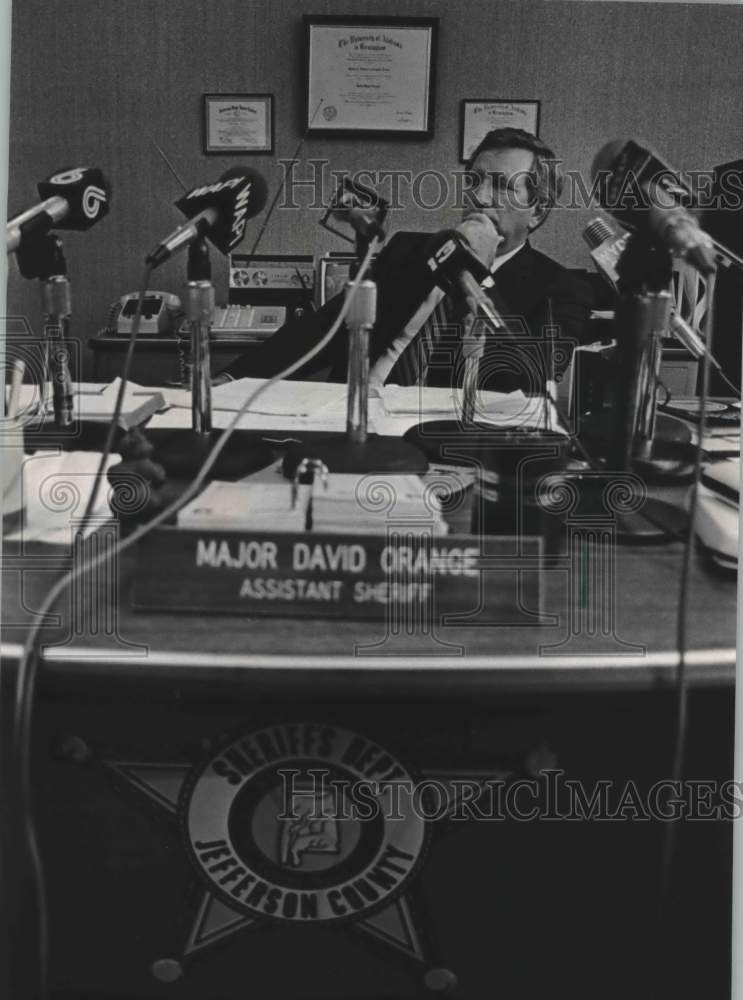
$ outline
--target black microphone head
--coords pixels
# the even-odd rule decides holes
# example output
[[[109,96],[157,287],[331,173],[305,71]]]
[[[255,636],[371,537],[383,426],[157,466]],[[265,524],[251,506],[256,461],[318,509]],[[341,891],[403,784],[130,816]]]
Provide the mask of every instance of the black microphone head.
[[[483,281],[489,274],[487,267],[475,253],[462,235],[455,229],[447,229],[434,234],[427,242],[424,251],[428,267],[441,287],[447,288],[456,274],[462,271],[468,271],[479,282]]]
[[[613,171],[614,166],[623,150],[631,140],[621,139],[616,139],[604,145],[595,156],[591,169],[591,177],[594,181],[598,175]]]
[[[66,200],[70,208],[63,220],[55,222],[55,228],[85,231],[108,214],[111,194],[111,188],[102,171],[98,168],[75,167],[62,169],[38,184],[39,197],[43,200],[57,196]]]
[[[613,141],[604,145],[595,157],[592,167],[592,179],[601,206],[630,228],[646,224],[644,216],[651,208],[668,209],[680,206],[689,207],[694,203],[691,189],[679,172],[673,169],[658,156],[648,144],[629,139]]]
[[[190,219],[208,209],[215,209],[216,219],[205,234],[223,254],[228,254],[244,238],[246,221],[260,213],[266,204],[268,193],[266,182],[261,174],[250,168],[233,167],[227,170],[216,183],[195,188],[174,203]]]

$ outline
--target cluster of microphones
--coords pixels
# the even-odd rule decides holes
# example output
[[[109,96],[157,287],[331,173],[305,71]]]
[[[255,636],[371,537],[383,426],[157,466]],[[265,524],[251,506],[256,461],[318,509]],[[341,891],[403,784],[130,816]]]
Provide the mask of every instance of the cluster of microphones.
[[[604,146],[593,161],[593,178],[604,181],[597,186],[601,205],[629,229],[651,231],[674,254],[683,257],[704,273],[715,270],[717,246],[701,228],[688,208],[692,194],[679,173],[661,161],[654,153],[632,140],[618,140]],[[268,197],[265,178],[250,168],[231,168],[215,183],[195,187],[174,203],[188,220],[159,243],[145,259],[154,268],[197,239],[205,237],[225,255],[243,239],[247,221],[262,210]],[[7,222],[7,253],[14,252],[52,229],[85,231],[106,216],[110,211],[111,188],[100,169],[83,167],[60,170],[38,185],[40,202]],[[465,239],[454,230],[446,230],[436,236],[428,254],[433,275],[450,289],[464,280],[464,295],[476,294],[474,286],[487,279]],[[630,177],[642,198],[621,198]],[[348,212],[351,223],[363,227],[367,220],[362,210]]]
[[[674,254],[684,257],[704,273],[715,269],[716,247],[688,209],[693,196],[681,176],[649,149],[632,140],[618,140],[604,146],[594,160],[593,178],[605,181],[597,186],[601,205],[629,229],[652,231]],[[244,236],[246,222],[262,210],[267,200],[267,183],[258,172],[249,168],[231,168],[215,183],[195,187],[175,202],[188,221],[168,235],[146,258],[154,268],[194,240],[205,236],[223,253],[229,253]],[[99,168],[78,167],[60,170],[38,185],[40,202],[7,222],[7,253],[15,252],[26,243],[54,229],[86,231],[110,213],[111,187]],[[436,269],[444,263],[441,247],[456,243],[455,267],[446,269],[450,274],[457,270],[470,271],[477,280],[480,271],[462,236],[446,230],[441,236],[441,246],[434,247],[431,256],[437,259]],[[363,227],[367,220],[362,210],[348,212],[351,222]],[[623,198],[630,177],[640,198]]]
[[[601,206],[631,231],[646,234],[704,274],[715,270],[722,248],[702,230],[690,209],[692,194],[680,175],[649,149],[632,140],[618,140],[603,147],[595,158],[592,170]],[[152,270],[184,248],[205,237],[225,255],[234,250],[245,234],[247,221],[262,211],[268,197],[265,179],[251,168],[230,168],[215,183],[194,187],[174,203],[187,219],[147,254],[146,263]],[[100,168],[79,167],[60,170],[38,185],[40,202],[8,221],[6,234],[7,252],[18,254],[19,261],[53,230],[88,230],[110,212],[111,188]],[[493,280],[460,232],[449,228],[435,235],[427,248],[427,260],[434,282],[485,314],[496,329],[505,328],[484,291]],[[618,260],[625,247],[625,237],[616,235],[603,220],[596,220],[584,233],[599,271],[616,287]],[[352,207],[346,212],[349,223],[367,235],[374,226],[362,207]],[[691,330],[686,345],[698,356],[703,347]],[[632,181],[632,197],[623,197]]]
[[[245,234],[247,220],[261,212],[267,200],[267,185],[261,174],[249,168],[230,168],[216,183],[195,187],[174,203],[189,220],[163,239],[146,258],[146,262],[154,268],[199,238],[205,237],[225,255],[238,245]],[[16,252],[53,230],[86,231],[109,214],[112,188],[99,168],[78,167],[60,170],[38,185],[40,202],[7,222],[6,234],[7,253]]]

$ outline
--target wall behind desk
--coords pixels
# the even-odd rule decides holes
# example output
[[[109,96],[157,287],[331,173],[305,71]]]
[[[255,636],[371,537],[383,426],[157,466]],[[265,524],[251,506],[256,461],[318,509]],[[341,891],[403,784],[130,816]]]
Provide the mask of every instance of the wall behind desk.
[[[733,5],[570,2],[566,0],[483,0],[357,3],[345,0],[191,0],[71,0],[50,6],[47,0],[15,0],[13,18],[9,215],[36,201],[35,183],[63,165],[100,165],[114,182],[112,214],[88,234],[67,234],[65,244],[73,286],[76,335],[87,339],[103,324],[110,301],[138,285],[144,254],[181,220],[172,203],[180,189],[156,151],[155,141],[163,148],[187,186],[216,179],[227,166],[240,162],[264,172],[273,194],[283,175],[277,161],[291,157],[302,131],[303,58],[302,14],[430,15],[440,17],[434,136],[428,141],[308,139],[301,159],[328,160],[328,170],[458,170],[459,103],[462,98],[540,99],[543,136],[571,168],[587,177],[594,154],[607,140],[627,135],[648,138],[671,163],[698,170],[743,155],[742,81],[739,59],[743,12]],[[276,119],[274,156],[206,157],[202,151],[202,95],[207,92],[274,94]],[[282,208],[273,215],[260,250],[322,252],[344,246],[317,226],[320,210]],[[588,266],[580,231],[592,212],[565,208],[554,215],[534,239],[537,246],[572,266]],[[438,229],[454,221],[453,211],[416,208],[404,190],[405,208],[393,213],[390,229]],[[8,313],[25,314],[36,328],[40,327],[38,290],[10,265]],[[150,285],[178,292],[186,276],[183,257],[164,266]],[[226,265],[212,255],[218,302],[226,299]],[[264,216],[250,222],[244,248],[249,250]],[[306,205],[311,192],[303,190],[295,200]],[[308,166],[302,163],[295,176],[307,176]]]

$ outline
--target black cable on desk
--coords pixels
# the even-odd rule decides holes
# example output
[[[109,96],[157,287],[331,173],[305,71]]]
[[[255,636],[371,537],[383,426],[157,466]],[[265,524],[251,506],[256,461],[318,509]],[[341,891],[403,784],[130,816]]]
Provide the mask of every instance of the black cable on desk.
[[[679,658],[676,679],[675,729],[671,773],[671,781],[681,782],[684,769],[688,728],[688,680],[687,663],[689,586],[701,474],[703,445],[705,429],[705,410],[709,388],[710,366],[710,355],[708,351],[703,355],[698,438],[690,500],[688,529],[685,541],[679,589],[676,629],[676,643]],[[677,822],[667,821],[663,833],[660,862],[660,876],[658,906],[658,925],[662,936],[668,918],[670,897],[673,881],[673,872],[677,843]],[[715,288],[715,274],[708,276],[708,289],[710,306],[705,317],[705,341],[709,342],[711,335]],[[661,973],[665,972],[665,950],[661,954]]]
[[[12,741],[15,768],[14,803],[18,812],[18,822],[27,851],[37,909],[39,954],[38,959],[38,998],[42,1000],[48,996],[48,920],[45,879],[33,814],[33,799],[30,777],[31,732],[33,703],[39,664],[39,645],[41,623],[51,611],[61,593],[74,576],[69,573],[60,588],[52,587],[37,613],[18,665],[12,727]],[[121,415],[139,327],[142,307],[152,269],[148,266],[144,272],[119,386],[102,453],[82,520],[76,532],[76,538],[83,538],[94,509]]]
[[[25,642],[18,669],[13,722],[13,746],[18,765],[17,782],[19,817],[29,852],[37,900],[39,925],[39,988],[34,1000],[46,1000],[48,993],[48,926],[44,872],[35,826],[30,778],[31,731],[35,689],[41,664],[38,649],[41,625],[67,587],[89,570],[122,553],[170,518],[197,494],[237,425],[259,396],[275,383],[292,374],[322,350],[336,334],[346,316],[373,256],[379,249],[378,240],[373,240],[336,320],[322,339],[302,357],[254,391],[236,413],[217,441],[184,494],[126,538],[119,541],[111,553],[105,551],[71,570],[52,586],[38,611]],[[149,269],[133,325],[131,338],[107,443],[109,452],[122,407],[141,305],[149,278]],[[90,503],[81,528],[88,522],[93,507]],[[100,475],[105,468],[105,453],[97,470]]]

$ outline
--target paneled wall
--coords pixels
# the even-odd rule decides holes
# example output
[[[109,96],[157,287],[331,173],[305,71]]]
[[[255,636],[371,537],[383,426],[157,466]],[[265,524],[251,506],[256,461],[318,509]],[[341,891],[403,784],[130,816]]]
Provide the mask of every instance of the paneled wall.
[[[160,145],[187,186],[217,178],[233,162],[244,162],[264,173],[273,193],[283,176],[277,160],[290,158],[302,133],[303,12],[432,15],[440,19],[434,137],[428,141],[307,139],[296,176],[307,170],[306,160],[327,160],[329,170],[457,170],[461,98],[539,99],[542,103],[541,133],[570,168],[587,176],[594,154],[608,139],[630,135],[649,139],[670,161],[694,170],[743,155],[743,75],[740,68],[743,9],[731,5],[580,2],[565,0],[382,0],[374,5],[343,0],[149,0],[15,0],[13,19],[9,215],[35,201],[35,183],[59,167],[75,164],[101,165],[115,184],[112,215],[88,234],[68,234],[65,243],[74,288],[76,333],[86,338],[103,323],[110,300],[137,286],[145,253],[180,220],[172,203],[181,190],[155,148]],[[276,100],[275,154],[232,158],[204,155],[202,148],[202,95],[206,92],[271,92]],[[342,245],[316,225],[321,210],[282,208],[273,213],[260,250],[322,252]],[[585,266],[587,259],[580,233],[590,211],[566,208],[555,213],[535,239],[537,246],[572,266]],[[393,213],[391,228],[438,229],[454,220],[451,209],[428,211],[414,205],[404,189],[405,207]],[[10,263],[8,314],[25,314],[38,324],[38,292]],[[152,285],[177,292],[184,281],[184,260],[165,265]],[[226,267],[214,259],[218,301],[226,298]],[[249,248],[263,219],[250,222],[244,247]],[[305,205],[309,190],[295,197]]]

